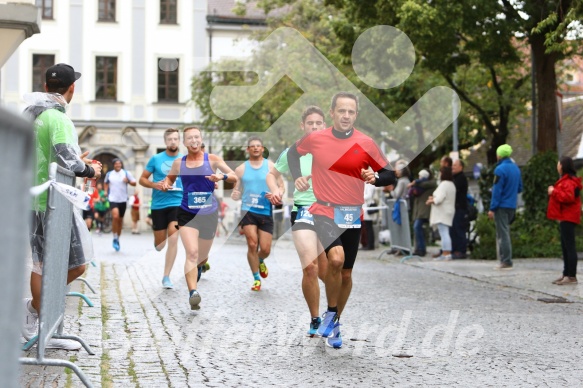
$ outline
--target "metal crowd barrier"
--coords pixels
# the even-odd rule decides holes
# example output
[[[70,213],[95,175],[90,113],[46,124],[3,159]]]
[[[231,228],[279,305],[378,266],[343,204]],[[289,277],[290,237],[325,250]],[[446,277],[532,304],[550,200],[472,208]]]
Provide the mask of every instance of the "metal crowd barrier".
[[[46,217],[45,239],[41,294],[41,307],[39,317],[39,334],[25,345],[24,350],[30,349],[36,341],[38,352],[36,358],[20,358],[21,364],[34,365],[45,365],[66,367],[74,371],[87,388],[93,386],[78,366],[69,361],[61,359],[49,359],[45,358],[46,343],[52,338],[76,340],[82,345],[89,354],[94,354],[89,347],[80,337],[64,334],[63,330],[65,306],[65,299],[67,292],[68,261],[70,244],[70,231],[72,227],[73,215],[73,204],[63,197],[51,185],[48,190]],[[51,163],[49,169],[49,178],[73,186],[75,177],[73,173],[59,166],[55,163]]]
[[[402,263],[412,258],[416,258],[422,261],[421,257],[412,254],[413,250],[412,243],[407,201],[403,199],[399,199],[400,203],[400,209],[401,226],[394,221],[393,222],[392,213],[396,202],[395,198],[386,200],[387,209],[383,213],[383,225],[388,226],[391,235],[390,239],[391,243],[389,249],[385,249],[378,257],[379,260],[385,253],[390,252],[392,248],[408,251],[410,253],[403,257],[400,262]]]
[[[19,387],[19,367],[18,360],[20,349],[20,327],[22,323],[22,297],[24,272],[26,260],[26,248],[28,244],[27,222],[29,214],[25,209],[30,208],[28,192],[32,182],[32,163],[34,152],[34,135],[32,125],[21,117],[13,114],[0,107],[0,179],[4,183],[0,191],[0,203],[4,205],[0,219],[0,244],[2,269],[0,273],[0,332],[2,339],[0,343],[0,387]]]

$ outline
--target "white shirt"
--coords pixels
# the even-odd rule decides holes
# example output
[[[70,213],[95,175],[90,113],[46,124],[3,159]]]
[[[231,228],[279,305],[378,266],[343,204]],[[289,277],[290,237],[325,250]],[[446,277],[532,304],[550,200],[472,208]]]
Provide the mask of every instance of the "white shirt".
[[[123,182],[123,178],[127,178],[129,182],[134,182],[136,181],[132,174],[129,171],[122,169],[119,171],[112,170],[107,173],[105,179],[105,183],[109,183],[109,189],[108,198],[109,202],[123,203],[128,201],[128,196],[127,183]]]
[[[436,189],[432,194],[434,202],[431,207],[430,216],[430,225],[432,226],[441,223],[448,226],[452,226],[452,224],[455,212],[455,204],[456,188],[452,181],[441,181]]]

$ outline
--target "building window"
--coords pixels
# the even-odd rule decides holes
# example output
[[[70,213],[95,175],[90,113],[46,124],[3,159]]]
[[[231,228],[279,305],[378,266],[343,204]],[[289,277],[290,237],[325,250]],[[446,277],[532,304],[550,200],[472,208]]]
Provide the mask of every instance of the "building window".
[[[178,102],[179,60],[174,58],[159,58],[158,63],[158,102]]]
[[[98,10],[98,21],[115,21],[115,12],[116,0],[98,0],[99,7]]]
[[[41,9],[41,13],[42,19],[53,19],[53,1],[51,0],[36,0],[36,6]]]
[[[96,57],[96,100],[117,100],[117,57]]]
[[[44,87],[46,78],[46,70],[55,64],[55,55],[41,55],[33,54],[33,61],[32,84],[32,92],[46,92]]]
[[[160,24],[177,24],[177,0],[160,0]]]
[[[576,81],[574,75],[571,73],[567,73],[565,76],[565,80],[567,84],[572,84],[576,83]]]

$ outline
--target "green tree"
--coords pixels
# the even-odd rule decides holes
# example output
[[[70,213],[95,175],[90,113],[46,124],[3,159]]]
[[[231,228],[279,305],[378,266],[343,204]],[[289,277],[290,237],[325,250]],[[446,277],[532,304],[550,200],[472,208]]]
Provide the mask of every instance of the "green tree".
[[[405,82],[391,89],[376,89],[363,82],[355,73],[350,62],[341,50],[341,42],[332,28],[345,17],[333,6],[324,6],[321,1],[307,0],[291,1],[267,0],[258,3],[267,11],[286,5],[277,17],[268,19],[269,29],[257,34],[256,39],[262,40],[279,27],[294,27],[316,48],[385,115],[395,122],[433,87],[447,84],[435,71],[423,66],[416,66],[413,72]],[[273,146],[276,151],[298,138],[298,132],[289,128],[298,128],[298,122],[286,123],[287,130],[276,120],[302,94],[289,83],[279,83],[270,92],[270,98],[264,97],[248,112],[237,120],[222,120],[214,114],[211,108],[211,92],[216,85],[241,85],[254,83],[249,74],[229,72],[222,74],[218,73],[202,73],[193,80],[194,101],[202,112],[204,120],[203,125],[223,131],[247,131],[251,128],[267,128],[271,126],[275,131],[265,134],[267,144]],[[410,160],[422,150],[421,155],[413,160],[412,168],[416,169],[417,165],[425,167],[451,149],[451,129],[423,150],[427,141],[427,132],[422,120],[415,121],[407,133],[396,133],[370,121],[366,112],[362,112],[356,126],[379,141],[383,141],[390,148],[402,151],[402,156]],[[462,114],[460,118],[460,142],[463,149],[476,143],[476,139],[484,138],[485,134],[478,118],[472,114]],[[308,103],[318,104],[327,112],[332,91],[327,87],[320,87],[319,93]],[[265,54],[279,47],[262,47],[254,55],[248,67],[261,72]],[[479,69],[468,67],[466,73],[467,78],[473,78],[472,82],[485,83]],[[321,70],[318,63],[314,64],[307,63],[302,65],[304,71],[308,73]],[[320,85],[336,84],[339,91],[343,81],[332,76]],[[244,13],[244,4],[239,3],[239,11]],[[299,63],[293,58],[284,58],[291,63]],[[451,116],[450,112],[435,112],[444,115]],[[461,112],[469,112],[464,107]]]
[[[492,140],[488,153],[489,164],[495,163],[495,149],[506,140],[512,111],[524,107],[526,100],[524,83],[529,79],[528,50],[532,50],[536,68],[538,135],[537,150],[556,150],[556,128],[557,106],[555,99],[556,82],[555,65],[560,58],[573,54],[572,45],[565,45],[566,32],[577,27],[573,22],[579,20],[582,13],[581,0],[554,0],[548,1],[530,0],[514,1],[466,0],[462,2],[454,2],[446,0],[397,0],[391,1],[327,0],[326,2],[342,10],[347,23],[337,23],[334,29],[344,42],[343,51],[346,56],[356,37],[365,29],[378,24],[387,24],[397,26],[411,37],[419,53],[424,59],[423,64],[441,74],[482,121]],[[492,102],[491,98],[479,99],[489,94],[487,90],[480,91],[464,85],[454,75],[469,66],[476,66],[488,79],[486,86],[494,93],[495,107],[485,101]]]
[[[301,100],[303,92],[288,76],[279,80],[277,74],[271,74],[266,54],[281,51],[283,43],[272,42],[271,45],[265,44],[259,47],[243,66],[250,70],[236,72],[223,70],[241,67],[241,62],[229,61],[222,61],[194,77],[192,83],[193,101],[202,113],[202,126],[218,133],[216,136],[227,142],[234,137],[232,132],[262,132],[262,139],[274,158],[284,149],[301,136],[299,128],[301,108],[311,104],[321,106],[326,113],[331,91],[322,89],[320,95]],[[304,1],[293,6],[303,17],[297,17],[298,12],[287,12],[279,16],[268,20],[268,29],[256,32],[252,37],[261,42],[278,27],[294,27],[319,50],[325,50],[339,44],[333,41],[334,36],[327,36],[326,31],[332,31],[328,21],[320,16],[326,10],[318,7],[310,1]],[[257,73],[262,73],[266,82],[273,81],[275,85],[253,105],[253,107],[237,119],[224,119],[215,114],[212,103],[212,91],[216,86],[225,85],[251,85],[258,82]],[[301,56],[283,56],[277,59],[296,66],[302,63]],[[315,63],[303,66],[306,74],[317,71],[319,64]],[[295,112],[295,120],[282,120],[282,115],[290,109]],[[246,5],[243,3],[238,3],[235,9],[238,13],[244,14]],[[302,107],[294,106],[298,100],[303,101]],[[237,101],[229,101],[235,105]]]
[[[478,119],[490,140],[488,155],[489,165],[496,162],[495,149],[506,142],[514,109],[523,109],[528,96],[528,72],[519,70],[525,61],[521,51],[516,49],[517,41],[510,39],[513,33],[512,23],[499,18],[500,6],[496,1],[469,0],[465,2],[409,0],[363,2],[347,0],[327,0],[342,10],[346,18],[344,25],[337,24],[334,29],[344,41],[343,51],[346,56],[356,36],[369,27],[380,24],[393,25],[405,32],[414,43],[422,66],[440,75],[458,94],[470,110],[470,114]]]
[[[524,191],[522,196],[525,203],[524,211],[532,221],[538,220],[545,221],[548,202],[548,197],[547,188],[555,183],[559,177],[557,170],[558,154],[552,150],[547,152],[539,153],[529,160],[528,164],[522,169]]]

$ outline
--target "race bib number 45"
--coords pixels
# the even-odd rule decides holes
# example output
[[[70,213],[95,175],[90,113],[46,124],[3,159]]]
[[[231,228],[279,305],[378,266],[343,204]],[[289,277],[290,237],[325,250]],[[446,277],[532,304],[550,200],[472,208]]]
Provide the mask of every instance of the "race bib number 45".
[[[188,192],[188,207],[191,209],[202,209],[207,208],[212,206],[212,202],[211,197],[212,193],[206,192]]]
[[[357,206],[336,206],[334,209],[334,221],[337,226],[341,228],[361,228],[360,215],[361,207]]]

